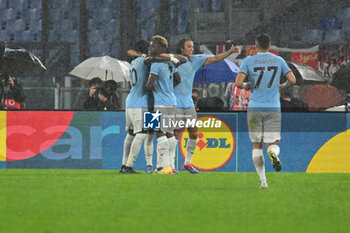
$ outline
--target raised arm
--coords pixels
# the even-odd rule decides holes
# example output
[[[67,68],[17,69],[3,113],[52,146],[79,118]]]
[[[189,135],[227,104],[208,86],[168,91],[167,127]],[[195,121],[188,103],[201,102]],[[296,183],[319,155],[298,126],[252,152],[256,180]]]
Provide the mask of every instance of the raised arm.
[[[146,57],[144,63],[147,65],[153,62],[160,62],[169,61],[173,62],[176,66],[178,66],[182,64],[187,62],[188,61],[187,57],[177,54],[161,54],[160,56],[152,57]]]
[[[214,63],[219,62],[231,55],[233,53],[240,53],[241,51],[239,47],[237,46],[232,45],[230,49],[230,50],[227,51],[219,54],[215,56],[211,57],[209,57],[206,61],[203,66],[209,65]]]
[[[133,57],[140,57],[144,54],[143,53],[135,51],[136,50],[128,50],[127,52],[128,56]]]

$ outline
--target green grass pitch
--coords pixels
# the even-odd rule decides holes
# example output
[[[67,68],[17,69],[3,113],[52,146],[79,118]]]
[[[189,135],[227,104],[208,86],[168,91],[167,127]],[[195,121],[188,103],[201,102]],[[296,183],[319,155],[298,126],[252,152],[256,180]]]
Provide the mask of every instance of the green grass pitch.
[[[43,232],[91,232],[146,233],[181,232],[198,233],[211,232],[219,233],[230,232],[292,232],[350,232],[350,174],[268,173],[269,190],[260,190],[257,173],[235,173],[201,172],[198,176],[183,172],[179,175],[121,175],[117,171],[103,170],[41,170],[1,169],[0,174],[0,232],[12,233]]]

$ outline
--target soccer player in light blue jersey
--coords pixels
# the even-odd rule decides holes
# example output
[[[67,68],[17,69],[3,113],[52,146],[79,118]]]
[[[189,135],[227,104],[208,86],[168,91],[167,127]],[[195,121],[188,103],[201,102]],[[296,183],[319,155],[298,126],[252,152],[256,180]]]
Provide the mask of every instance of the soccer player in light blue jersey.
[[[148,90],[145,88],[149,72],[149,68],[145,59],[146,56],[140,56],[133,60],[130,67],[131,77],[130,81],[132,88],[126,100],[126,129],[128,132],[125,138],[124,143],[122,166],[120,171],[123,173],[136,173],[132,168],[143,142],[145,141],[144,146],[147,166],[145,171],[149,170],[152,171],[153,141],[153,135],[148,134],[143,129],[143,111],[147,110],[148,106]],[[140,41],[135,44],[135,50],[141,53],[147,53],[149,44],[145,41]]]
[[[255,45],[257,49],[257,54],[244,59],[241,65],[239,73],[236,79],[236,87],[251,90],[249,99],[247,116],[249,133],[250,139],[252,143],[252,158],[258,175],[260,180],[260,188],[266,189],[268,186],[265,173],[265,169],[263,153],[263,142],[266,144],[267,152],[273,166],[276,171],[280,171],[282,166],[279,157],[280,149],[278,145],[280,138],[281,125],[280,98],[279,90],[294,85],[296,81],[295,77],[284,60],[280,57],[268,52],[270,47],[270,39],[267,34],[261,33],[255,38]],[[281,75],[286,76],[287,81],[280,85],[280,79]],[[248,77],[249,83],[243,81]]]
[[[194,51],[194,43],[189,39],[182,39],[177,43],[176,53],[188,57],[189,61],[179,66],[176,73],[174,75],[175,77],[179,75],[181,79],[181,83],[174,88],[174,92],[176,97],[176,121],[181,121],[182,120],[186,122],[187,119],[198,119],[192,98],[192,91],[195,74],[201,67],[221,61],[233,53],[240,53],[240,48],[233,45],[229,50],[212,57],[206,58],[192,55]],[[185,162],[182,168],[193,174],[199,173],[197,169],[191,163],[192,159],[197,143],[198,131],[198,127],[190,127],[186,129],[189,131],[189,140],[187,141]],[[177,145],[180,132],[181,132],[181,128],[179,127],[174,130],[175,137],[169,139],[172,154],[170,155],[172,168],[174,168],[175,156],[175,149]]]
[[[170,151],[168,138],[173,137],[173,127],[169,123],[173,122],[175,113],[174,112],[176,104],[176,99],[174,94],[173,73],[175,67],[173,63],[167,62],[157,63],[152,63],[150,70],[150,74],[146,85],[147,89],[152,90],[154,97],[154,111],[161,113],[161,129],[156,132],[157,142],[157,172],[160,174],[173,174],[169,161]],[[149,56],[157,56],[165,52],[165,50],[168,46],[167,40],[161,36],[153,36],[150,44],[149,51]],[[168,126],[164,124],[168,122]]]
[[[154,57],[146,55],[148,52],[149,44],[145,41],[139,41],[135,46],[136,50],[128,50],[128,55],[132,57],[136,57],[131,64],[130,68],[131,76],[131,82],[132,88],[126,100],[126,118],[128,134],[125,139],[124,146],[123,159],[121,171],[123,173],[135,173],[132,167],[139,153],[143,142],[147,165],[144,173],[151,173],[153,169],[152,165],[153,149],[153,131],[145,131],[143,128],[143,112],[146,110],[150,110],[154,105],[150,99],[151,96],[153,99],[153,93],[146,89],[146,83],[148,78],[150,66],[152,62],[166,62],[168,61],[176,65],[179,65],[188,61],[186,57],[176,54],[161,54]]]
[[[135,50],[129,50],[128,55],[137,57],[132,62],[130,67],[131,79],[130,81],[132,88],[126,100],[126,129],[128,133],[125,139],[124,144],[123,158],[121,172],[124,173],[136,173],[132,168],[144,141],[144,148],[147,166],[146,165],[145,173],[151,173],[153,169],[152,165],[153,149],[153,132],[143,130],[143,112],[149,109],[148,102],[149,92],[146,88],[146,85],[149,73],[149,67],[152,62],[161,61],[171,61],[179,64],[188,61],[185,57],[176,56],[176,57],[167,55],[155,57],[147,56],[149,44],[145,41],[141,40],[135,44]]]

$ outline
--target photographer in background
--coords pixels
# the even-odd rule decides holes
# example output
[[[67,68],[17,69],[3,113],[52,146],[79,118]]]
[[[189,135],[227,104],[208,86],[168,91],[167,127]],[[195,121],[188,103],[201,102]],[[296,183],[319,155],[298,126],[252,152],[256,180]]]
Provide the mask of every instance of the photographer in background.
[[[119,97],[116,91],[117,91],[117,82],[116,82],[113,80],[110,80],[106,81],[103,87],[99,92],[98,96],[101,101],[102,101],[103,109],[104,110],[108,111],[117,110],[119,109]]]
[[[103,109],[102,102],[99,98],[98,93],[97,94],[96,90],[103,87],[103,82],[100,78],[96,77],[92,79],[91,79],[89,83],[90,88],[88,92],[88,94],[85,101],[84,102],[83,106],[83,110],[98,111],[102,111]]]
[[[22,87],[17,81],[8,75],[3,73],[4,72],[0,71],[0,101],[1,99],[0,105],[1,109],[24,109],[26,108],[25,101],[26,96]]]
[[[100,78],[96,77],[92,79],[91,79],[89,84],[90,86],[90,91],[89,89],[88,95],[83,105],[83,110],[96,111],[104,111],[117,110],[119,107],[119,100],[118,96],[116,92],[117,88],[117,83],[113,80],[109,80],[105,82],[105,85],[103,82]]]

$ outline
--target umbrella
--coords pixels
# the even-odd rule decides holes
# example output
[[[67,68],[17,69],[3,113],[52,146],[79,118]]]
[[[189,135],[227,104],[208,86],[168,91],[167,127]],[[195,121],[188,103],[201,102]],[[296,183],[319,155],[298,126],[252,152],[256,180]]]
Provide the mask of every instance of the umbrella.
[[[328,108],[336,105],[342,102],[344,99],[341,94],[337,89],[337,88],[329,84],[318,84],[313,86],[307,90],[303,98],[303,102],[307,103],[309,108],[309,111],[317,111],[321,109]]]
[[[4,72],[9,75],[15,77],[27,76],[28,77],[33,77],[46,70],[46,69],[39,59],[33,54],[24,49],[3,48],[3,56],[1,56],[1,65]]]
[[[345,64],[347,65],[342,65],[339,70],[335,73],[333,77],[332,84],[333,85],[338,88],[343,90],[347,93],[350,94],[350,64]]]
[[[196,72],[194,82],[201,83],[207,83],[205,84],[211,83],[230,82],[234,82],[239,71],[239,67],[228,59],[225,59],[221,61],[201,68]],[[211,55],[206,55],[203,54],[199,55],[193,55],[196,56],[205,57],[207,58],[213,56]]]
[[[130,81],[130,73],[129,69],[130,65],[128,62],[119,60],[108,56],[104,56],[102,57],[93,57],[89,58],[78,65],[72,70],[69,74],[85,79],[90,80],[95,77],[103,78],[103,76],[105,80],[113,80],[117,82]]]
[[[286,62],[292,71],[296,78],[296,85],[301,86],[299,85],[308,84],[324,84],[328,83],[328,80],[311,67],[303,64],[299,64],[290,62]],[[287,78],[283,77],[282,81],[283,83],[286,79]]]

